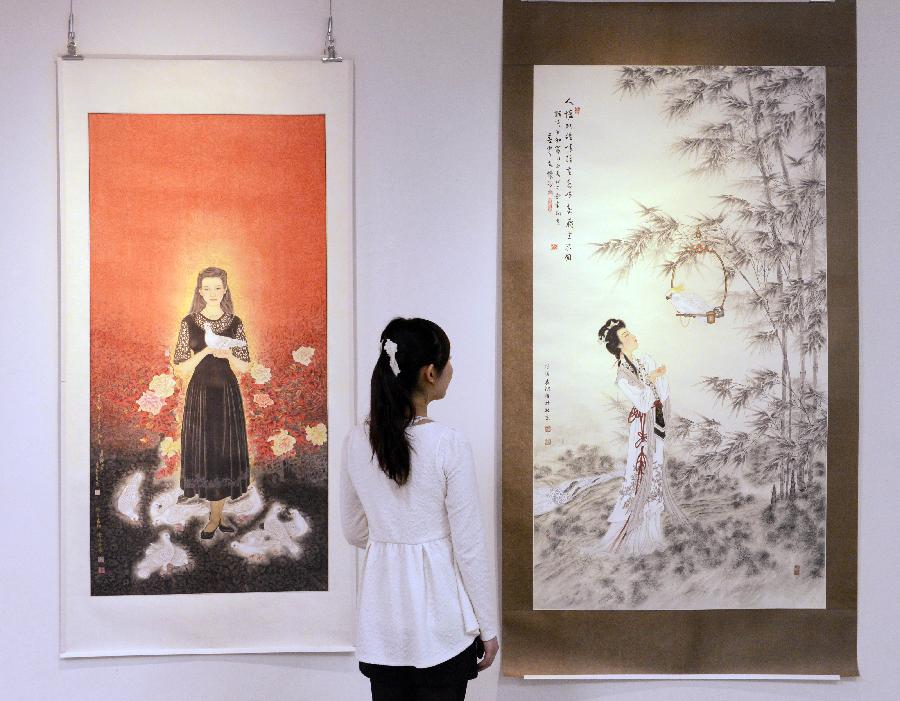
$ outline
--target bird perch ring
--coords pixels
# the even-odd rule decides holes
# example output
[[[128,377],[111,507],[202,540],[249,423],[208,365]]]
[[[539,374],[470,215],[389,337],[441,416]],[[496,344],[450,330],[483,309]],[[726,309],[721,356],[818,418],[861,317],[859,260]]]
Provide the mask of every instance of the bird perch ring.
[[[718,252],[707,244],[701,242],[687,247],[679,256],[672,269],[670,284],[670,289],[675,289],[675,280],[678,267],[688,259],[695,259],[698,255],[712,254],[718,261],[722,269],[724,290],[720,304],[704,312],[683,312],[676,310],[676,316],[680,318],[685,326],[695,317],[705,317],[708,324],[714,324],[717,318],[724,317],[726,300],[728,293],[728,276],[725,264]],[[700,237],[699,231],[695,236]]]

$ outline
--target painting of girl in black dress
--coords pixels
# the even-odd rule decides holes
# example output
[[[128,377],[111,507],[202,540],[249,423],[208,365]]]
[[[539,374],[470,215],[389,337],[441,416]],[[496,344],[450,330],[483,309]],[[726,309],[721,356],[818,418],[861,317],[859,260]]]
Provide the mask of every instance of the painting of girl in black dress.
[[[243,323],[235,313],[225,270],[209,267],[200,272],[190,312],[182,321],[173,360],[177,373],[189,378],[182,421],[181,442],[182,455],[180,485],[186,498],[198,496],[211,504],[209,521],[199,534],[202,539],[211,539],[217,529],[225,533],[235,533],[235,527],[222,522],[222,511],[226,498],[237,499],[247,492],[250,477],[246,425],[242,398],[237,375],[248,372],[250,359]]]
[[[90,522],[91,596],[310,591],[328,591],[328,357],[325,127],[323,115],[264,115],[92,114],[90,118],[90,413]]]

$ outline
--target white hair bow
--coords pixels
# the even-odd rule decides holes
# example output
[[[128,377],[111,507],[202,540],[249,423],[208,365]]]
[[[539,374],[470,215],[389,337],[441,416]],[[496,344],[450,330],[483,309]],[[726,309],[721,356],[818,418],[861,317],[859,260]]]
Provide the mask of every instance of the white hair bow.
[[[400,368],[395,356],[398,349],[397,344],[390,339],[386,339],[383,346],[385,351],[389,357],[390,361],[390,366],[395,376],[398,376],[400,372]]]

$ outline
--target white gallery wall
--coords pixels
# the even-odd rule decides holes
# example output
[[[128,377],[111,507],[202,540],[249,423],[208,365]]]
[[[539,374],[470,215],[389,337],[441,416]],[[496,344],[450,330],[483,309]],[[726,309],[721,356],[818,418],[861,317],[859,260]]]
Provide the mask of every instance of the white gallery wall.
[[[433,406],[434,417],[463,429],[475,446],[489,538],[499,552],[499,159],[502,13],[500,0],[334,0],[338,51],[356,63],[357,379],[362,414],[380,329],[394,315],[430,317],[445,327],[453,342],[454,381],[447,399]],[[57,173],[55,56],[64,49],[68,0],[0,0],[0,326],[2,330],[0,468],[0,697],[12,699],[290,699],[365,699],[369,689],[350,655],[270,655],[58,660],[58,495],[57,386],[58,342]],[[896,308],[900,243],[895,203],[900,147],[896,126],[900,103],[896,66],[900,60],[900,4],[894,0],[859,0],[860,337],[837,340],[842,353],[859,353],[861,368],[859,679],[836,683],[687,681],[635,682],[528,682],[500,677],[496,668],[470,685],[473,700],[702,699],[888,699],[900,697],[900,597],[896,595],[900,558],[900,462],[887,439],[896,435],[900,374],[895,349],[900,341]],[[78,44],[87,55],[278,56],[314,57],[321,52],[328,0],[76,0]]]

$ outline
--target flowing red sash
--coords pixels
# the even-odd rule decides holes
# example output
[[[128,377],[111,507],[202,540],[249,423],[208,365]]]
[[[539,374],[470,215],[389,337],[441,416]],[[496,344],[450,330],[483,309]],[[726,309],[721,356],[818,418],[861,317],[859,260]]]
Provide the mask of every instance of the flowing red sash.
[[[629,424],[636,420],[640,420],[640,426],[637,432],[637,439],[634,446],[640,449],[639,455],[636,460],[635,468],[637,471],[637,478],[635,482],[635,495],[637,493],[643,477],[647,463],[647,457],[645,447],[647,443],[648,437],[646,430],[646,414],[641,412],[634,406],[628,416],[628,422]]]

